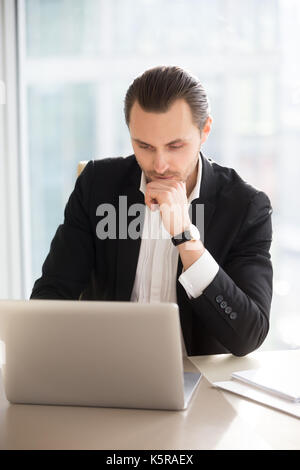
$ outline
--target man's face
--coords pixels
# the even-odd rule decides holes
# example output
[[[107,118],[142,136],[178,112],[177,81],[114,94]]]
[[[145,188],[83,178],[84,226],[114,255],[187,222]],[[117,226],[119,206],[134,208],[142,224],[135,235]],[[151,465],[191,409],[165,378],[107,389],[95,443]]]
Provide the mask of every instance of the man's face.
[[[136,100],[131,110],[129,127],[133,149],[138,163],[145,174],[147,182],[157,180],[161,181],[171,179],[186,182],[187,188],[192,180],[194,180],[199,156],[200,147],[208,135],[209,130],[203,130],[201,136],[199,128],[193,122],[190,108],[184,99],[178,99],[172,105],[167,112],[161,113],[144,111]]]

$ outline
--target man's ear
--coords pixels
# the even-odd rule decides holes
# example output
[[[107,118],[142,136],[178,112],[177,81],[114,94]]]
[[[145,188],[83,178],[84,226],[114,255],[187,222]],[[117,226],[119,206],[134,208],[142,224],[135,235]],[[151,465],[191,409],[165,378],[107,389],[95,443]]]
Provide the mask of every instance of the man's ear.
[[[210,132],[212,123],[212,118],[213,117],[209,116],[208,117],[203,128],[201,132],[201,145],[205,142]]]

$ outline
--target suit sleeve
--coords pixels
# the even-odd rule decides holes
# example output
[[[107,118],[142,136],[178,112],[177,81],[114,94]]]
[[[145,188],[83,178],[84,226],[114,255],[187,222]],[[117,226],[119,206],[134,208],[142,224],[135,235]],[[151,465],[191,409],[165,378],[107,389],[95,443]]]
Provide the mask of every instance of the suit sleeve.
[[[199,297],[190,300],[196,315],[200,316],[207,329],[224,347],[235,355],[242,356],[247,354],[260,346],[268,333],[270,309],[272,296],[272,266],[269,252],[272,239],[271,215],[272,211],[269,199],[263,192],[257,192],[249,204],[247,213],[238,235],[234,242],[223,266],[220,266],[216,276]]]
[[[93,235],[89,214],[91,206],[90,202],[93,172],[93,161],[90,161],[77,179],[74,189],[70,196],[65,208],[64,215],[64,222],[59,226],[51,243],[50,250],[42,267],[42,275],[34,284],[30,299],[64,299],[75,300],[79,299],[80,294],[89,281],[95,260],[95,255]]]

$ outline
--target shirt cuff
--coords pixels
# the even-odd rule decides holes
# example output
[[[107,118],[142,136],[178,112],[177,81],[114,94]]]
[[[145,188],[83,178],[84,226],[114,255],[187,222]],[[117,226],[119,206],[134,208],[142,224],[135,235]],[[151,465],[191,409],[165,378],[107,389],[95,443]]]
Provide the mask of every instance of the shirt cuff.
[[[197,261],[192,264],[188,269],[181,274],[178,280],[184,288],[189,298],[195,298],[201,295],[203,292],[213,280],[218,272],[219,268],[218,264],[210,253],[205,249],[204,253],[200,257]]]

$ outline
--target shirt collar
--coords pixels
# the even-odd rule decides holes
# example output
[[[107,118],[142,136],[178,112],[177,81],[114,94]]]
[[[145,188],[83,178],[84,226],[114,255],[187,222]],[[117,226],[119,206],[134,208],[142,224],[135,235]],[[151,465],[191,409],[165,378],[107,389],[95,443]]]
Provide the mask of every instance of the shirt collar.
[[[199,198],[200,193],[200,189],[202,172],[202,161],[201,156],[199,151],[198,166],[198,170],[196,183],[189,197],[188,198],[188,202],[190,203],[195,199]],[[143,171],[142,170],[139,190],[145,195],[146,185],[147,184],[145,175]]]

